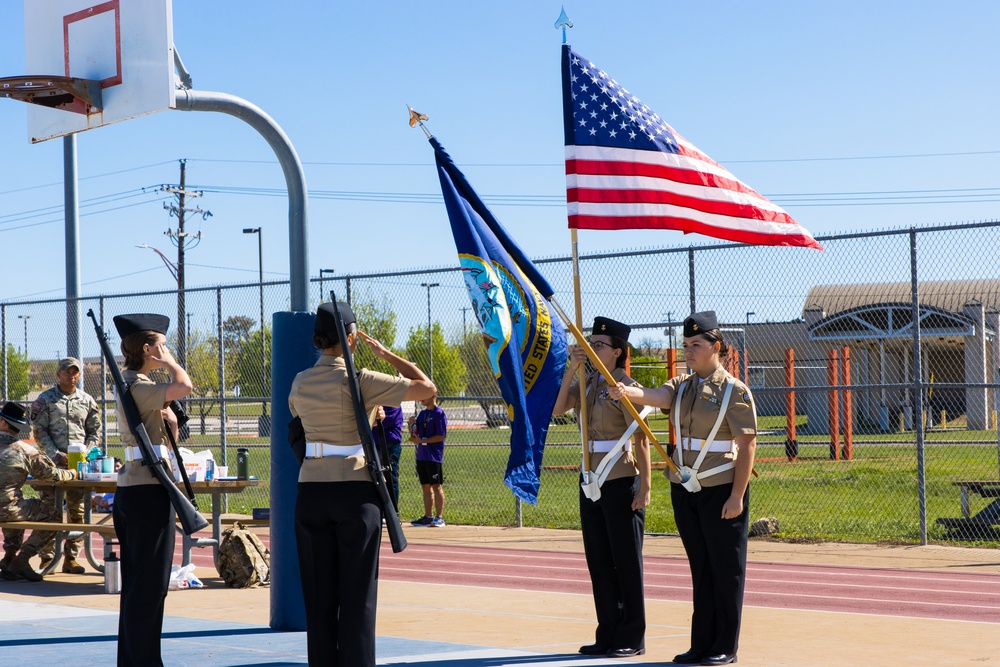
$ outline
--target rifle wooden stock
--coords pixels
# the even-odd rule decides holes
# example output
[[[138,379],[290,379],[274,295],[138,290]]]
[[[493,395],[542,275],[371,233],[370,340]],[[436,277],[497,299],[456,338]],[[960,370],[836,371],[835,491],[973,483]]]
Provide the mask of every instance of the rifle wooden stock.
[[[137,443],[143,457],[143,465],[148,466],[152,474],[165,489],[186,535],[190,535],[207,527],[209,523],[201,514],[189,498],[184,495],[168,473],[170,463],[162,458],[157,458],[147,431],[141,419],[141,415],[111,351],[106,333],[102,330],[91,308],[87,314],[93,322],[96,334],[113,379],[119,400],[125,413],[127,424]]]
[[[407,548],[407,541],[389,492],[379,454],[372,437],[371,428],[358,381],[351,350],[347,340],[346,327],[336,301],[335,294],[331,290],[331,299],[334,305],[334,316],[341,348],[343,352],[350,391],[359,435],[366,459],[367,468],[383,506],[386,526],[393,552],[398,553]]]

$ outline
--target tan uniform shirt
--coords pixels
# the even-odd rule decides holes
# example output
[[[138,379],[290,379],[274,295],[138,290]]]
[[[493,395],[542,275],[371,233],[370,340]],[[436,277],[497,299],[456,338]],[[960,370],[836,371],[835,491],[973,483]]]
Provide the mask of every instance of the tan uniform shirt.
[[[611,399],[608,393],[608,383],[596,372],[588,377],[587,407],[588,431],[588,441],[611,440],[617,441],[634,421],[622,402]],[[625,452],[614,465],[606,479],[615,479],[625,477],[633,477],[639,474],[633,450]],[[612,371],[614,382],[621,382],[627,386],[641,386],[627,375],[624,368],[617,368]],[[602,460],[607,454],[603,452],[592,452],[590,459],[590,471],[595,471]],[[570,396],[579,397],[579,382],[574,380],[570,388]],[[579,420],[580,411],[578,406],[574,411]]]
[[[705,439],[710,433],[719,415],[727,378],[733,378],[724,368],[719,367],[712,375],[699,384],[697,374],[676,376],[663,385],[669,390],[671,420],[679,419],[681,438],[684,443],[683,464],[693,467],[701,451],[689,449],[686,443],[687,438]],[[725,417],[713,440],[731,440],[738,435],[755,435],[757,431],[755,410],[751,393],[745,384],[733,377],[735,383]],[[738,451],[727,453],[709,451],[700,467],[700,472],[705,472],[738,458]],[[708,487],[734,482],[735,471],[731,469],[700,479],[701,486]],[[677,390],[681,383],[686,383],[681,401],[680,415],[673,415],[673,409]],[[666,469],[665,473],[672,483],[681,483],[679,477]]]
[[[169,405],[165,398],[168,383],[155,383],[148,377],[133,370],[125,370],[122,374],[126,383],[130,385],[130,392],[135,402],[152,445],[170,446],[161,411]],[[118,487],[155,484],[159,483],[148,467],[142,465],[142,458],[124,463],[118,474],[117,483]],[[116,403],[116,411],[123,447],[137,447],[138,445],[128,426],[120,399]]]
[[[301,418],[307,442],[341,446],[359,445],[360,441],[344,358],[338,356],[322,355],[313,367],[299,373],[294,379],[288,401],[292,415]],[[306,458],[300,468],[299,482],[371,481],[364,454],[346,457],[332,456],[321,458]],[[357,374],[363,401],[369,412],[369,423],[373,425],[378,405],[400,405],[410,384],[408,379],[362,369]]]

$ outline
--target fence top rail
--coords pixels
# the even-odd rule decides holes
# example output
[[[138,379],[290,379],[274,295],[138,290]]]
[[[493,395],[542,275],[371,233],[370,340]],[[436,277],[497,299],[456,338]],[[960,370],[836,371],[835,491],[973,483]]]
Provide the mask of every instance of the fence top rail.
[[[1000,226],[1000,219],[976,222],[953,223],[916,227],[912,226],[879,230],[850,232],[817,236],[816,240],[822,242],[872,237],[893,236],[986,228]],[[690,244],[682,246],[665,246],[628,250],[582,254],[579,258],[581,262],[617,258],[750,247],[745,244],[728,242],[721,243]],[[105,299],[170,295],[178,293],[177,288],[144,292],[121,292],[70,297],[59,297],[37,300],[18,300],[14,301],[0,300],[0,307],[51,304],[72,301],[78,302]],[[458,265],[383,272],[374,272],[312,277],[308,279],[310,283],[345,281],[355,279],[382,278],[456,272],[462,270]],[[184,294],[256,287],[288,285],[290,280],[273,280],[263,282],[241,283],[184,288]],[[537,264],[565,263],[573,259],[569,255],[532,259]]]

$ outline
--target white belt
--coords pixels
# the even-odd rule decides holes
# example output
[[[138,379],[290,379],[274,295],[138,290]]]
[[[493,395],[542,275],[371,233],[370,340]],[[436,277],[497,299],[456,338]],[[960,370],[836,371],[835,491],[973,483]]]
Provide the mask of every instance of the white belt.
[[[731,453],[735,451],[735,440],[713,440],[707,450],[711,452]],[[684,438],[683,441],[685,445],[684,448],[693,451],[701,451],[706,440],[695,438]]]
[[[618,440],[596,440],[591,442],[591,452],[596,453],[605,453],[609,452],[616,447]],[[624,451],[631,451],[631,443],[629,440],[624,447]]]
[[[306,458],[341,457],[348,457],[363,454],[363,448],[362,444],[343,446],[322,443],[306,442]]]
[[[137,446],[125,448],[125,458],[126,462],[139,461],[143,460],[141,449]],[[152,447],[154,453],[157,457],[157,459],[169,459],[171,454],[169,447],[156,445]]]

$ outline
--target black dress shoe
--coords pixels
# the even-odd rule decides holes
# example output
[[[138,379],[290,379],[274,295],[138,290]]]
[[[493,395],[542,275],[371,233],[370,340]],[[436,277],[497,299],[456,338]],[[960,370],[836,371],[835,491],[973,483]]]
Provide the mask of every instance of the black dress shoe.
[[[701,661],[700,665],[714,666],[731,664],[737,662],[737,655],[735,654],[720,654],[704,657]]]
[[[608,658],[627,658],[645,654],[646,651],[644,647],[642,648],[619,648],[608,650],[606,654]]]
[[[606,655],[608,650],[606,646],[598,644],[580,646],[579,653],[585,655]]]
[[[675,664],[700,664],[703,656],[702,652],[691,649],[674,657],[672,662]]]

